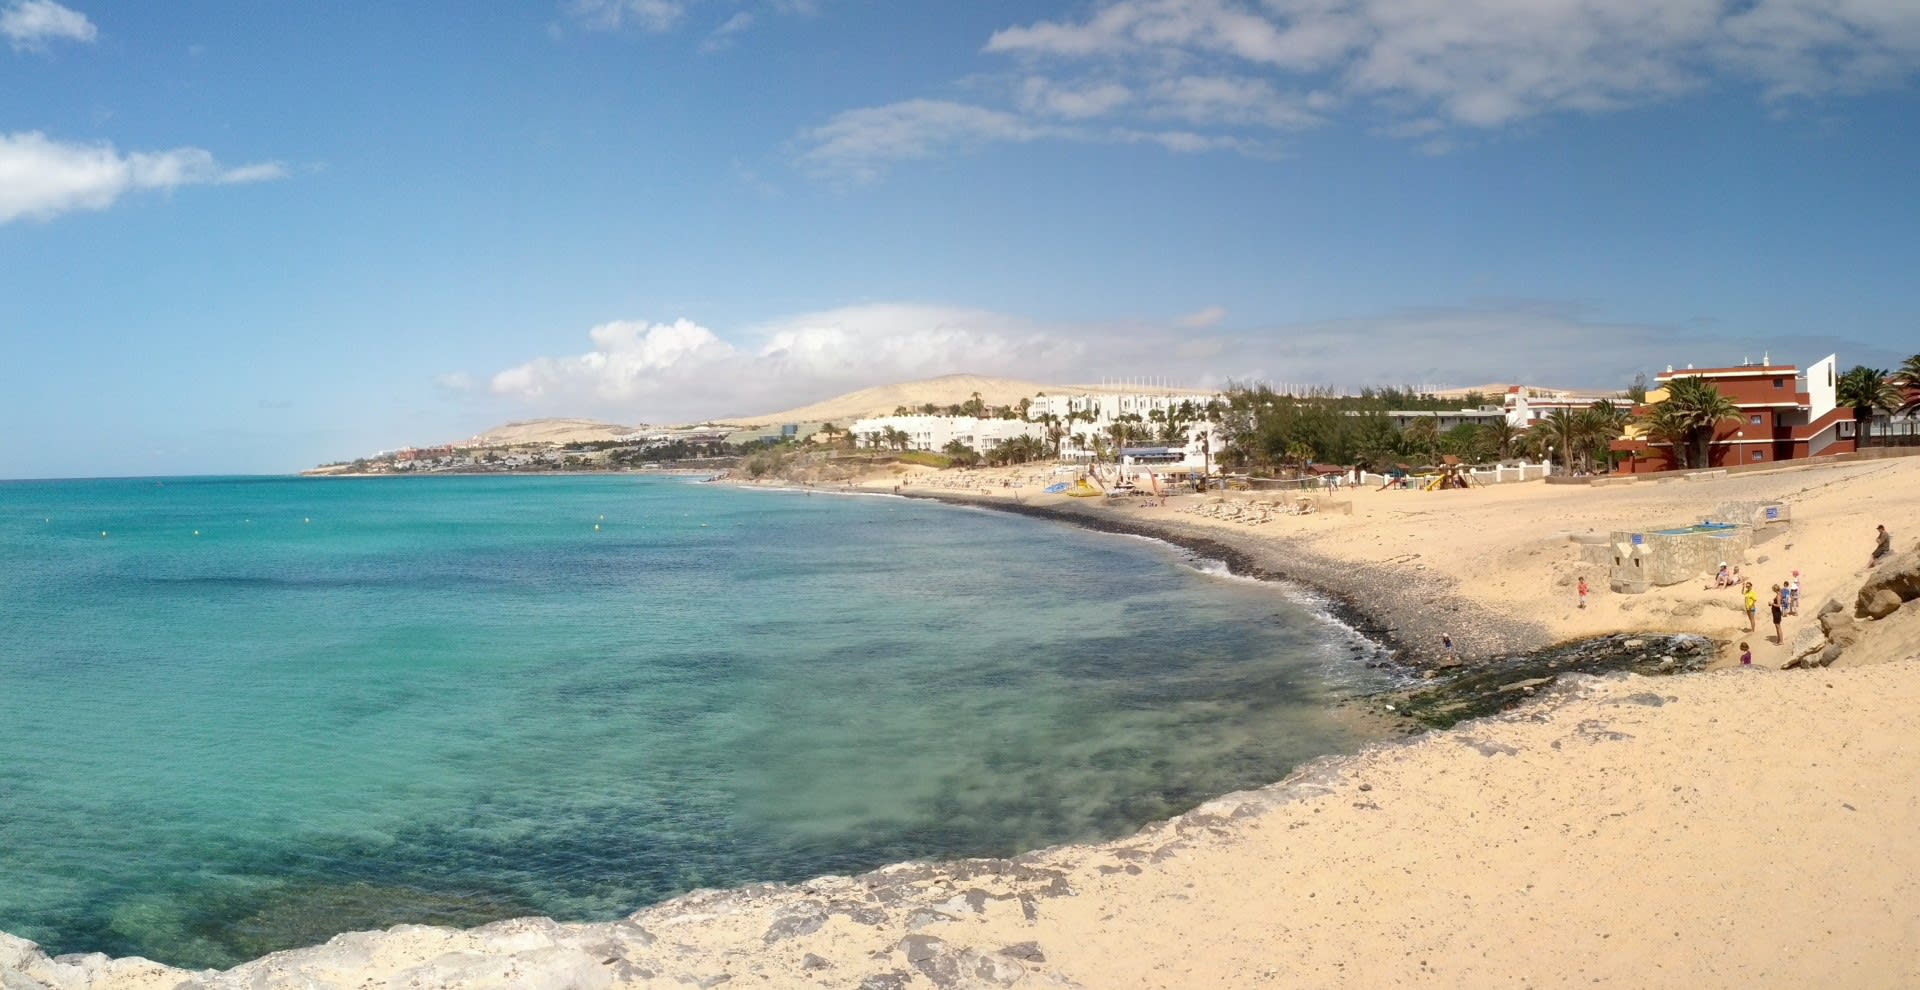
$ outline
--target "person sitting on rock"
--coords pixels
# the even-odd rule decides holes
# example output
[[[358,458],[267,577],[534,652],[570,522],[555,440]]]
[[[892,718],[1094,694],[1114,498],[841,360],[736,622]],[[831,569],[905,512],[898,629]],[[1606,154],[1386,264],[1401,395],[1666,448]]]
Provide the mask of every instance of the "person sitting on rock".
[[[1883,524],[1877,526],[1877,537],[1876,544],[1869,561],[1869,566],[1877,565],[1880,561],[1891,553],[1891,536]]]
[[[1732,582],[1729,570],[1729,565],[1725,562],[1721,562],[1712,585],[1708,586],[1711,589],[1724,588],[1729,586]]]

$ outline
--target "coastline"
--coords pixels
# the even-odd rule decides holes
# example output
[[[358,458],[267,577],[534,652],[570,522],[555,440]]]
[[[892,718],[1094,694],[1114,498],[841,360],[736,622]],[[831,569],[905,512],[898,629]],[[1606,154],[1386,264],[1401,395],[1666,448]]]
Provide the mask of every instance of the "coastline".
[[[902,492],[902,497],[919,498],[1022,515],[1108,533],[1155,539],[1221,562],[1235,575],[1300,585],[1332,602],[1336,619],[1380,645],[1399,662],[1411,664],[1433,657],[1423,644],[1438,641],[1443,633],[1452,633],[1474,655],[1490,657],[1532,652],[1562,644],[1546,626],[1497,615],[1431,581],[1379,566],[1338,560],[1297,545],[1259,542],[1233,532],[1196,526],[1175,515],[1117,511],[1071,501],[1021,502],[949,492]]]
[[[1009,860],[898,864],[856,877],[693,893],[610,924],[573,925],[527,918],[463,932],[414,927],[339,936],[324,946],[276,954],[222,973],[189,974],[136,960],[37,957],[18,940],[0,939],[0,974],[22,973],[26,986],[120,988],[356,985],[364,981],[443,986],[1052,986],[1056,987],[1422,985],[1798,986],[1843,972],[1870,986],[1920,979],[1920,927],[1891,921],[1920,894],[1920,856],[1902,840],[1920,828],[1920,661],[1898,660],[1855,668],[1773,675],[1767,665],[1672,678],[1567,677],[1526,708],[1312,762],[1268,788],[1224,796],[1117,842],[1047,848]],[[1688,631],[1722,640],[1737,615],[1687,586],[1568,618],[1522,600],[1504,611],[1481,589],[1440,568],[1383,567],[1375,555],[1329,556],[1306,528],[1258,534],[1135,507],[1052,505],[923,489],[903,493],[1162,540],[1225,563],[1236,574],[1301,582],[1351,610],[1349,623],[1412,661],[1431,660],[1434,630],[1457,631],[1470,663],[1612,631]],[[1918,461],[1859,489],[1860,468],[1816,479],[1768,477],[1742,485],[1795,490],[1832,518],[1796,515],[1794,540],[1819,546],[1875,517],[1906,533],[1915,527]],[[1830,571],[1810,601],[1842,591],[1838,548],[1805,555]],[[1622,506],[1618,491],[1590,492],[1614,511],[1643,511],[1658,498]],[[1557,524],[1569,492],[1536,492]],[[1694,503],[1727,495],[1708,486],[1682,494]],[[1539,560],[1534,579],[1566,560]]]

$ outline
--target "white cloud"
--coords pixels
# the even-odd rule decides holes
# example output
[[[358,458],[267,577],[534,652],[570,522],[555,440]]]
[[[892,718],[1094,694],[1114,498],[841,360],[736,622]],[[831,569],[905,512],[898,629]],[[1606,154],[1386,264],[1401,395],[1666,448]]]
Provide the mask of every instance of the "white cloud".
[[[879,176],[887,163],[930,157],[938,153],[984,143],[1030,141],[1051,133],[1047,126],[1012,113],[947,101],[917,100],[844,112],[802,136],[809,147],[801,156],[802,163],[819,172],[849,175],[864,182]]]
[[[1459,148],[1469,135],[1552,114],[1611,112],[1677,99],[1702,91],[1748,88],[1770,103],[1896,88],[1920,78],[1920,3],[1908,0],[1196,0],[1097,0],[1084,15],[1009,26],[990,35],[982,51],[1000,66],[964,79],[971,90],[1000,90],[1005,106],[983,99],[969,106],[975,119],[993,123],[967,132],[976,141],[1055,139],[1157,142],[1173,151],[1222,150],[1272,154],[1274,135],[1350,116],[1371,132],[1408,139],[1428,154]],[[858,168],[869,178],[890,162],[957,148],[925,140],[870,145]],[[926,98],[840,114],[833,123],[866,116],[912,117],[911,108],[954,105]],[[832,137],[821,129],[801,135],[806,157]],[[1048,126],[1055,121],[1073,122],[1076,130]],[[841,158],[829,150],[818,157],[830,163]]]
[[[726,342],[710,330],[684,318],[673,323],[615,322],[591,330],[592,350],[567,358],[539,358],[493,376],[491,391],[546,413],[589,412],[619,418],[657,422],[760,413],[802,404],[861,387],[970,370],[991,374],[1072,374],[1085,363],[1084,333],[993,312],[916,304],[879,304],[844,308],[778,320],[746,331],[738,344]]]
[[[540,358],[494,375],[490,387],[495,393],[533,398],[555,395],[580,400],[626,400],[642,398],[675,381],[684,381],[707,366],[725,362],[736,356],[734,349],[705,328],[683,319],[669,325],[619,320],[594,327],[589,333],[594,348],[585,354],[564,358]]]
[[[0,225],[24,218],[46,219],[75,209],[105,209],[130,190],[152,189],[167,190],[186,185],[244,183],[284,177],[286,168],[274,162],[231,168],[220,166],[209,152],[194,147],[158,152],[119,153],[109,144],[82,144],[53,141],[38,131],[0,135]]]
[[[581,25],[591,30],[611,31],[633,26],[652,33],[663,33],[675,27],[686,14],[686,5],[680,0],[572,0],[567,9],[568,14]]]
[[[1078,120],[1106,115],[1129,102],[1134,96],[1126,86],[1110,82],[1089,84],[1079,87],[1063,86],[1042,76],[1031,76],[1021,83],[1019,98],[1021,108],[1029,112]]]
[[[1216,387],[1232,380],[1352,388],[1387,385],[1463,387],[1505,380],[1570,387],[1624,387],[1637,373],[1673,363],[1736,363],[1743,354],[1771,353],[1808,360],[1833,351],[1865,354],[1856,343],[1838,339],[1724,339],[1706,329],[1604,321],[1578,306],[1556,302],[1494,300],[1463,306],[1403,310],[1346,319],[1257,326],[1222,334],[1225,309],[1213,305],[1173,321],[1126,320],[1047,322],[994,311],[909,303],[859,305],[782,319],[744,330],[732,341],[688,319],[668,323],[614,322],[592,329],[590,351],[570,357],[540,358],[493,375],[490,391],[520,414],[596,415],[627,422],[675,422],[759,413],[802,405],[855,389],[962,372],[1071,384],[1151,374],[1192,387]]]
[[[752,28],[756,22],[753,15],[745,11],[740,11],[735,13],[712,32],[701,46],[702,50],[708,52],[720,51],[732,45],[734,36]]]
[[[1180,318],[1179,324],[1188,329],[1207,329],[1219,324],[1228,315],[1226,310],[1221,306],[1209,306]]]
[[[91,43],[97,39],[97,28],[84,14],[48,0],[19,0],[0,10],[0,35],[4,35],[15,50],[43,50],[49,41],[61,40]]]

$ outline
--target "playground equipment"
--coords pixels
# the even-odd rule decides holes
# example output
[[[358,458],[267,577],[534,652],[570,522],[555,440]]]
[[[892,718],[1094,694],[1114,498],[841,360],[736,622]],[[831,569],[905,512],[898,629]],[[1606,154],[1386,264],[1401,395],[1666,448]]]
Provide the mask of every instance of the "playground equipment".
[[[1444,455],[1440,470],[1436,476],[1424,486],[1424,490],[1429,491],[1453,489],[1467,489],[1471,487],[1480,487],[1481,483],[1470,474],[1466,465],[1453,455]]]

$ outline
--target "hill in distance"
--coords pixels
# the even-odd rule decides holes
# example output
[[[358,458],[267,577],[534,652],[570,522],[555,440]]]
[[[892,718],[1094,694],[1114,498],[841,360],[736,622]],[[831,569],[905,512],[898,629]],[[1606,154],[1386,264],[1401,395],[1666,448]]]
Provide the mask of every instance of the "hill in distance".
[[[813,422],[835,422],[844,425],[858,418],[890,415],[901,406],[916,408],[928,403],[943,407],[965,403],[976,391],[987,406],[1016,405],[1020,400],[1044,392],[1050,395],[1076,395],[1115,392],[1158,394],[1182,394],[1195,390],[1146,386],[1092,386],[1052,385],[1023,380],[964,374],[954,374],[929,379],[866,388],[801,407],[764,414],[727,418],[726,422],[761,424]]]
[[[611,440],[640,428],[587,419],[567,418],[550,418],[512,422],[492,428],[474,437],[474,441],[485,446],[505,446],[540,443],[572,443]]]

